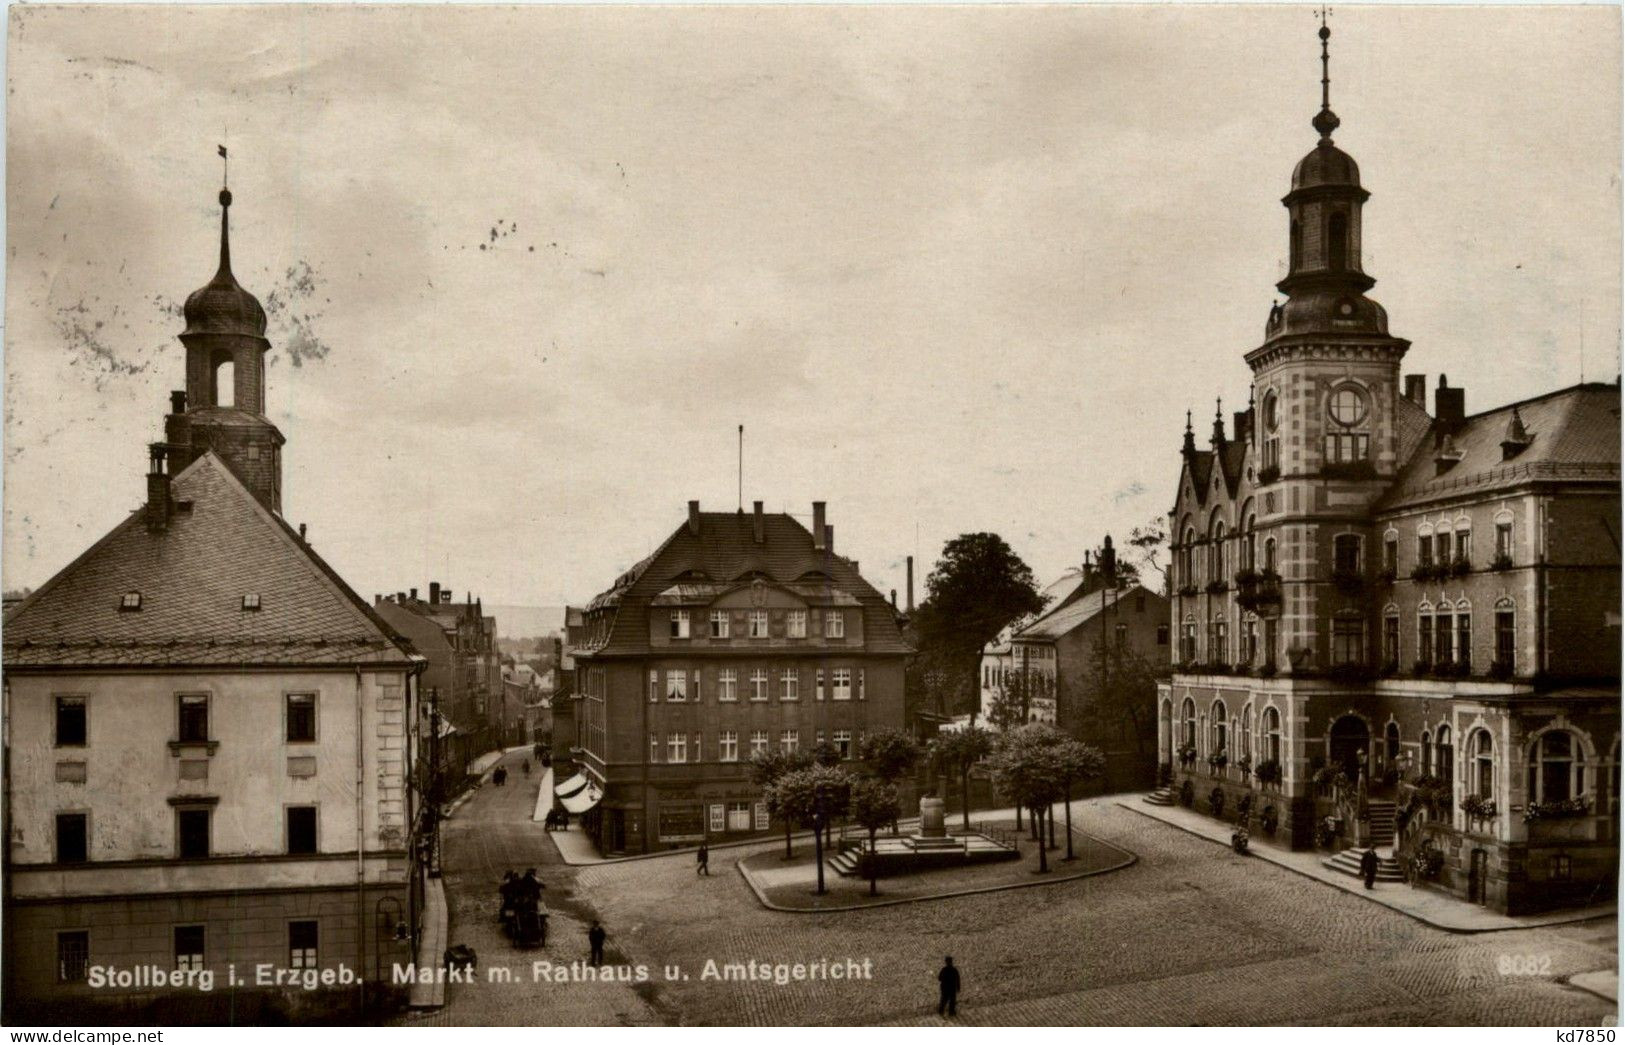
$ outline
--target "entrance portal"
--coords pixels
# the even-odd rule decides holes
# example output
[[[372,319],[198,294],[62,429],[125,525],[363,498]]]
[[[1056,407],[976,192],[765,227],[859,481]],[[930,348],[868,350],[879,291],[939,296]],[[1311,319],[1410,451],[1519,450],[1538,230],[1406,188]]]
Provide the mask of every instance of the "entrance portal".
[[[1351,782],[1357,780],[1361,768],[1368,768],[1370,741],[1369,729],[1363,720],[1354,715],[1343,715],[1331,725],[1329,744],[1329,764],[1343,770]]]

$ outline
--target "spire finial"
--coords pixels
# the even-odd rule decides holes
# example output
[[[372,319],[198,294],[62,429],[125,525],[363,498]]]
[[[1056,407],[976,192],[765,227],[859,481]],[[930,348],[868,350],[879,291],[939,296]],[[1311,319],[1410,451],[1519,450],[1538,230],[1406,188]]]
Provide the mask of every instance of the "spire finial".
[[[221,144],[217,146],[218,154],[223,160],[223,185],[218,197],[222,210],[220,262],[219,275],[230,276],[229,230],[229,208],[232,202],[232,196],[227,186],[229,182],[229,158],[226,146]]]
[[[1321,144],[1331,144],[1331,134],[1341,123],[1329,105],[1329,40],[1331,32],[1327,25],[1328,9],[1323,5],[1320,11],[1321,25],[1318,34],[1321,42],[1322,80],[1322,106],[1311,123],[1320,135]]]

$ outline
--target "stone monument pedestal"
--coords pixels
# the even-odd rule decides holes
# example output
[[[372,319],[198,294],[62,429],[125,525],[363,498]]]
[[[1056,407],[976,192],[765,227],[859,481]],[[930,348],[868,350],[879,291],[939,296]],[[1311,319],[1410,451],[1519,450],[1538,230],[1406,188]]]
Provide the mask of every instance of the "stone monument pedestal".
[[[946,830],[944,802],[940,797],[928,796],[921,799],[920,806],[921,825],[918,831],[904,839],[904,844],[915,851],[930,850],[964,849],[964,842],[949,835]]]

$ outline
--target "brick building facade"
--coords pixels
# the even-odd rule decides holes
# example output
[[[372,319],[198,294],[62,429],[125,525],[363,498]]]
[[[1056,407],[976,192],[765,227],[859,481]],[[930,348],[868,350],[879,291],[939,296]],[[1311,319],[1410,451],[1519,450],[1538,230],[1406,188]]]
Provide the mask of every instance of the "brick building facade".
[[[1395,814],[1394,859],[1459,896],[1514,913],[1611,896],[1618,861],[1620,601],[1619,385],[1582,384],[1469,416],[1463,391],[1440,377],[1430,415],[1424,377],[1399,373],[1410,343],[1391,334],[1361,263],[1360,214],[1368,195],[1353,159],[1331,144],[1338,120],[1324,101],[1314,123],[1321,140],[1296,168],[1288,196],[1289,273],[1278,286],[1288,300],[1270,310],[1263,343],[1244,357],[1253,374],[1248,410],[1215,421],[1208,449],[1199,449],[1188,423],[1172,526],[1176,674],[1159,697],[1159,748],[1179,790],[1221,798],[1231,817],[1243,795],[1254,794],[1254,812],[1296,847],[1386,843],[1386,812]]]
[[[865,732],[903,727],[903,645],[892,608],[858,573],[857,564],[834,553],[822,502],[815,502],[811,532],[788,514],[764,514],[759,501],[751,514],[703,512],[691,501],[688,517],[651,556],[628,571],[584,609],[580,641],[571,650],[576,668],[573,760],[604,796],[585,822],[604,853],[645,851],[767,830],[767,813],[748,771],[753,751],[810,750],[821,741],[836,745],[852,759]]]

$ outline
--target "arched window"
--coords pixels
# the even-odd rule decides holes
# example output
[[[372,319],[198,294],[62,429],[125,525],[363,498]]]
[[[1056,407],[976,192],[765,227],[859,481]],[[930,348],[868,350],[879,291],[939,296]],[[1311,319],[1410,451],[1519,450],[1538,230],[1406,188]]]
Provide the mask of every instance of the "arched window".
[[[1186,585],[1192,585],[1196,584],[1195,559],[1195,549],[1196,533],[1193,527],[1187,527],[1184,534],[1181,552],[1181,584]]]
[[[1228,636],[1227,621],[1223,610],[1215,613],[1209,625],[1208,660],[1210,664],[1229,663]]]
[[[1279,762],[1281,755],[1281,743],[1280,718],[1278,710],[1273,707],[1267,707],[1264,712],[1262,729],[1265,743],[1264,753],[1267,759]]]
[[[1251,724],[1252,708],[1250,704],[1243,709],[1240,721],[1240,756],[1251,758],[1252,754],[1252,728]]]
[[[1267,537],[1264,543],[1264,563],[1263,567],[1264,571],[1273,573],[1277,571],[1276,556],[1276,541],[1274,537]]]
[[[1245,535],[1243,545],[1243,552],[1244,560],[1242,565],[1245,570],[1257,570],[1257,537],[1255,527],[1255,517],[1249,514],[1246,519],[1245,526]]]
[[[229,356],[224,356],[216,359],[212,376],[214,405],[222,407],[233,407],[235,403],[235,361]]]
[[[1431,603],[1425,601],[1419,605],[1417,621],[1418,639],[1417,667],[1421,672],[1430,669],[1434,662],[1432,608]]]
[[[1197,728],[1196,713],[1194,701],[1188,697],[1183,701],[1182,712],[1183,725],[1181,747],[1194,747],[1196,743],[1196,732]]]
[[[1471,652],[1472,642],[1471,607],[1465,600],[1457,603],[1456,624],[1456,662],[1463,673],[1471,670]]]
[[[1530,801],[1544,803],[1571,800],[1585,794],[1584,755],[1573,733],[1557,728],[1543,734],[1531,745],[1528,772],[1528,797]]]
[[[1515,609],[1513,601],[1509,598],[1502,598],[1496,604],[1494,614],[1495,653],[1491,668],[1491,674],[1500,677],[1511,677],[1515,671],[1516,632],[1515,627]]]
[[[1480,729],[1475,732],[1469,748],[1473,753],[1473,774],[1470,783],[1474,793],[1481,798],[1488,800],[1494,798],[1493,775],[1493,740],[1488,730]]]
[[[1440,725],[1436,739],[1436,773],[1448,786],[1453,780],[1453,750],[1450,726]]]
[[[1273,390],[1264,396],[1262,412],[1264,431],[1262,469],[1278,471],[1280,463],[1279,454],[1279,397]]]
[[[1336,272],[1343,271],[1348,268],[1348,219],[1345,213],[1338,211],[1331,215],[1328,222],[1327,239],[1327,269]]]
[[[1225,558],[1225,549],[1226,529],[1222,520],[1215,520],[1211,529],[1210,534],[1212,541],[1209,556],[1210,575],[1209,580],[1213,582],[1221,582],[1226,579]]]
[[[1390,767],[1397,766],[1400,756],[1400,732],[1398,723],[1391,721],[1386,725],[1384,738],[1385,744],[1385,762]]]
[[[1421,774],[1425,776],[1433,775],[1434,767],[1432,736],[1429,730],[1424,729],[1421,733],[1420,748]]]
[[[1215,700],[1210,709],[1210,754],[1227,750],[1228,734],[1228,727],[1226,706],[1222,700]]]

